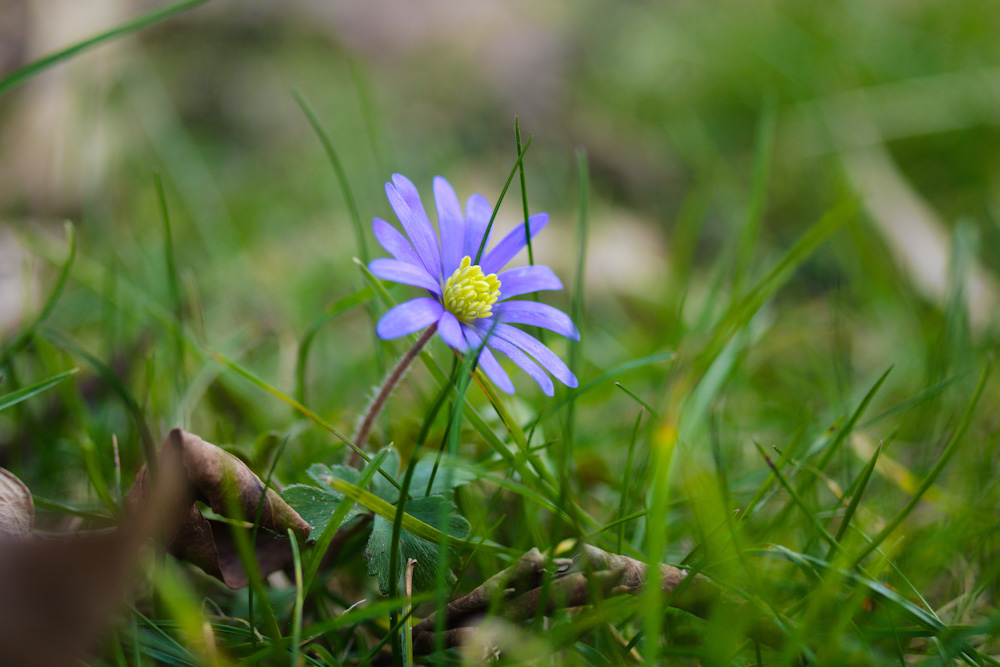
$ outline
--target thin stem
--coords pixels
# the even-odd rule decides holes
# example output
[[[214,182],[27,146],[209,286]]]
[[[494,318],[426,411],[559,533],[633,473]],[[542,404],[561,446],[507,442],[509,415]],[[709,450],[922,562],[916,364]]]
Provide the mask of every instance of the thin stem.
[[[409,367],[437,330],[437,322],[425,329],[414,345],[408,350],[392,369],[370,405],[363,421],[354,439],[355,444],[358,450],[363,450],[375,422],[385,405],[389,396],[405,375]],[[356,467],[361,458],[355,449],[349,460],[349,466]]]

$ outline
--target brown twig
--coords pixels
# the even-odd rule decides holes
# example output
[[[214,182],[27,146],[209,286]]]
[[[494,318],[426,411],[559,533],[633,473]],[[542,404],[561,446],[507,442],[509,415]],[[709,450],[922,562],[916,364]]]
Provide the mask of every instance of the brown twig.
[[[583,545],[575,560],[557,559],[551,561],[553,579],[543,596],[542,579],[547,558],[535,548],[528,552],[509,568],[493,576],[468,594],[449,603],[444,609],[445,621],[444,645],[450,647],[460,645],[469,639],[472,629],[497,600],[497,614],[510,621],[522,621],[536,617],[539,603],[545,599],[545,613],[551,613],[557,609],[583,606],[592,602],[595,590],[602,595],[639,594],[646,583],[648,568],[646,563],[623,555],[613,554],[589,545]],[[668,565],[660,565],[660,586],[668,605],[704,618],[719,605],[744,622],[749,636],[769,645],[776,645],[782,634],[774,622],[743,599],[725,592],[709,578]],[[413,645],[415,654],[427,654],[435,649],[436,612],[413,627]]]

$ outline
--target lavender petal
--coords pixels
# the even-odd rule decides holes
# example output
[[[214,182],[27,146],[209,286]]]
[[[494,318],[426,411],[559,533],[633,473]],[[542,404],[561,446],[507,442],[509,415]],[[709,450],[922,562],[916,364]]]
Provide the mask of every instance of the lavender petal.
[[[479,366],[495,385],[508,394],[514,394],[514,387],[509,377],[486,346],[482,346],[484,335],[469,326],[462,326],[470,347],[474,349],[482,347],[478,360]]]
[[[439,319],[444,310],[442,305],[435,299],[428,297],[421,297],[398,305],[388,311],[379,321],[376,328],[377,335],[384,340],[390,340],[414,333],[432,324]]]
[[[432,276],[441,276],[440,260],[437,235],[426,214],[415,186],[402,175],[394,174],[391,183],[386,183],[385,189],[387,197],[422,262]]]
[[[492,215],[492,207],[486,198],[478,194],[474,194],[468,199],[466,207],[466,214],[463,256],[468,256],[475,260],[490,219]]]
[[[400,283],[424,288],[438,295],[442,293],[441,285],[428,273],[423,266],[416,266],[400,260],[384,258],[380,258],[372,261],[369,265],[369,269],[376,277]]]
[[[520,224],[504,237],[483,259],[480,265],[484,273],[488,274],[500,271],[527,243],[523,224]],[[528,223],[531,237],[533,237],[547,225],[549,218],[547,213],[540,213],[529,217]]]
[[[499,336],[493,336],[488,340],[488,345],[505,355],[516,365],[536,381],[546,396],[554,396],[554,386],[547,373],[519,349]]]
[[[391,224],[379,218],[375,218],[373,222],[373,231],[376,239],[385,250],[398,260],[418,266],[423,267],[423,264],[410,242]]]
[[[500,314],[501,322],[512,324],[521,324],[540,327],[553,331],[572,340],[580,340],[579,332],[569,317],[561,311],[547,304],[530,301],[516,300],[503,302],[494,307]]]
[[[502,323],[496,325],[494,329],[494,335],[504,339],[521,349],[535,359],[545,369],[564,384],[570,387],[578,386],[578,380],[562,360],[548,348],[533,337],[521,330]]]
[[[448,311],[444,311],[439,320],[438,328],[438,332],[443,340],[451,347],[462,352],[466,352],[469,348],[460,323],[454,315]]]
[[[537,265],[513,268],[502,272],[497,276],[501,284],[501,292],[500,299],[502,300],[533,292],[547,290],[558,290],[563,288],[562,284],[549,267],[542,265]]]
[[[433,182],[433,186],[438,217],[438,223],[440,231],[441,249],[442,275],[446,278],[457,269],[462,258],[464,227],[464,220],[458,199],[453,189],[446,179],[436,175]]]

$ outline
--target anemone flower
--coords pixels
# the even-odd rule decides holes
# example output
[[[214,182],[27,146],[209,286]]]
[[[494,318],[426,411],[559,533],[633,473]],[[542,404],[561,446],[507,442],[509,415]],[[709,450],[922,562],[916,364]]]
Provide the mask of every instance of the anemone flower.
[[[562,284],[548,266],[535,265],[503,269],[527,244],[524,225],[518,226],[490,249],[487,234],[493,208],[481,194],[469,197],[464,215],[454,190],[443,177],[434,177],[433,188],[440,234],[436,233],[426,213],[415,185],[397,173],[385,187],[387,197],[407,236],[385,221],[375,217],[373,227],[376,239],[393,258],[375,259],[369,266],[371,272],[380,278],[425,289],[430,294],[396,305],[379,320],[376,331],[381,339],[394,339],[431,327],[451,347],[466,354],[479,350],[478,365],[495,385],[507,393],[513,393],[514,385],[491,351],[502,353],[537,382],[546,395],[552,396],[555,390],[549,373],[568,387],[577,387],[577,379],[562,360],[534,337],[513,324],[543,327],[576,341],[580,335],[569,317],[554,307],[535,301],[514,299],[533,292],[562,289]],[[532,238],[545,227],[550,216],[542,213],[530,216],[527,227]]]

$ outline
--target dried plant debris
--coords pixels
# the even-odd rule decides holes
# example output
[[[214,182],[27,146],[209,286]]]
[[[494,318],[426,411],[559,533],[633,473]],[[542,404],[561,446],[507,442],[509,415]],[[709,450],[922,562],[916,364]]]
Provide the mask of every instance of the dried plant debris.
[[[589,545],[583,545],[576,559],[556,558],[549,560],[536,548],[530,550],[511,566],[490,578],[468,594],[452,601],[444,609],[444,646],[451,647],[463,645],[476,635],[474,631],[492,606],[498,615],[509,621],[520,622],[536,617],[541,600],[545,601],[544,613],[549,614],[558,609],[573,608],[593,603],[595,591],[604,596],[641,593],[646,581],[647,564],[626,556],[610,553]],[[726,594],[709,579],[700,575],[689,576],[686,571],[669,565],[661,565],[660,587],[669,605],[703,617],[720,607],[745,621],[749,636],[771,645],[778,643],[781,636],[773,620],[754,609],[743,599]],[[414,653],[425,654],[434,650],[438,621],[436,613],[432,613],[412,628]],[[547,570],[552,578],[547,590],[543,590],[543,578]]]
[[[206,517],[199,508],[197,502],[202,502],[218,515],[235,519],[240,522],[254,522],[259,515],[254,550],[260,573],[263,577],[291,563],[292,551],[286,534],[289,527],[299,540],[307,538],[311,527],[273,489],[269,488],[240,460],[213,444],[180,429],[174,429],[169,434],[157,457],[162,460],[166,452],[176,452],[180,459],[187,484],[187,505],[183,516],[168,538],[168,551],[177,558],[190,562],[234,589],[247,586],[248,577],[238,555],[231,531],[251,529]],[[129,494],[129,508],[140,506],[148,496],[149,472],[143,465]]]
[[[6,666],[59,667],[76,664],[86,651],[96,649],[112,615],[119,606],[133,574],[140,550],[149,537],[161,533],[165,526],[175,524],[183,505],[178,501],[183,495],[178,461],[165,457],[161,462],[159,475],[150,500],[122,526],[114,529],[52,536],[41,536],[30,532],[33,511],[30,494],[16,478],[5,471],[0,476],[2,514],[0,536],[0,663]]]
[[[7,470],[0,468],[0,539],[26,537],[30,535],[34,524],[34,506],[31,493],[21,480]]]

